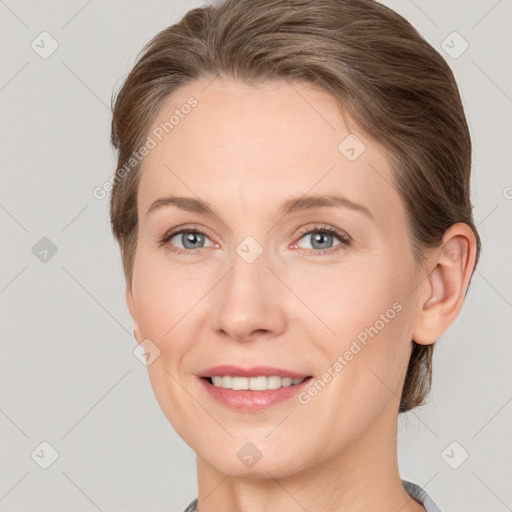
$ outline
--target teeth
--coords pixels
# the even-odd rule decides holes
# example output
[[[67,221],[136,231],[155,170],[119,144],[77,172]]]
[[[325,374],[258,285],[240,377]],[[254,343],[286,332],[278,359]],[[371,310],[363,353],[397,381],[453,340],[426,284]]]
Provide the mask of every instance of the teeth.
[[[306,379],[302,378],[292,379],[288,377],[272,376],[260,376],[248,378],[246,377],[220,376],[211,377],[214,386],[218,387],[222,387],[226,389],[241,390],[260,390],[277,389],[281,387],[286,387],[299,384]]]

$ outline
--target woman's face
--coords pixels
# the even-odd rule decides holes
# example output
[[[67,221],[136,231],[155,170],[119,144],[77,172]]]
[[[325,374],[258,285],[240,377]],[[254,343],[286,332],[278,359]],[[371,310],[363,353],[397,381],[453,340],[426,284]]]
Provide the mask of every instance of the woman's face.
[[[393,438],[399,399],[410,353],[413,324],[420,304],[415,289],[420,278],[411,250],[404,207],[393,185],[391,167],[381,146],[360,131],[348,128],[332,96],[307,86],[276,81],[255,87],[221,78],[201,80],[181,88],[166,102],[150,132],[149,154],[144,158],[138,194],[139,230],[132,285],[126,290],[137,339],[150,354],[148,372],[157,400],[175,430],[203,461],[224,474],[284,476],[335,459],[357,446],[372,450]],[[238,379],[255,366],[255,375],[290,375],[312,377],[295,387],[265,391],[222,390],[200,376],[226,376],[220,382],[243,387],[246,383],[276,386],[289,383],[280,379]],[[184,106],[191,96],[198,102],[190,108]],[[232,364],[237,369],[207,369]]]

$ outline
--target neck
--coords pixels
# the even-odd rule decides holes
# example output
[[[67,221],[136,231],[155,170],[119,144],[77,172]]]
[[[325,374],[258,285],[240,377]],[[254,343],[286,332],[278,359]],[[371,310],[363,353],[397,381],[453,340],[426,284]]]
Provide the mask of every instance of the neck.
[[[383,413],[362,436],[339,452],[332,451],[330,456],[300,471],[275,470],[274,467],[259,468],[259,476],[263,470],[269,477],[239,477],[219,472],[201,457],[197,456],[198,498],[198,512],[214,512],[220,510],[228,510],[240,512],[321,512],[362,512],[370,509],[374,512],[388,512],[395,509],[404,512],[424,512],[424,507],[409,496],[403,488],[398,468],[396,439],[397,435],[397,415],[394,407]]]

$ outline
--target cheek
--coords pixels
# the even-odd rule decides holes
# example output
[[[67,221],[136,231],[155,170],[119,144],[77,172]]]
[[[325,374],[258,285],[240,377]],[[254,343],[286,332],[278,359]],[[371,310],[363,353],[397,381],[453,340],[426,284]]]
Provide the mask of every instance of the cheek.
[[[186,271],[174,269],[167,263],[164,268],[160,258],[151,257],[141,252],[137,257],[134,269],[133,286],[138,324],[142,338],[151,340],[160,351],[158,356],[147,368],[153,392],[164,414],[177,433],[186,441],[193,437],[191,423],[183,411],[193,411],[197,414],[201,414],[201,410],[196,410],[197,405],[187,391],[183,376],[183,359],[190,348],[190,335],[187,336],[187,331],[190,327],[190,321],[193,317],[193,306],[198,300],[198,288],[192,284]]]
[[[366,329],[377,323],[378,331],[388,330],[387,325],[398,316],[397,311],[405,295],[406,281],[402,272],[397,271],[396,266],[385,260],[384,255],[372,254],[366,258],[360,257],[348,259],[337,266],[318,266],[314,269],[300,266],[290,271],[286,278],[288,282],[293,283],[293,290],[311,312],[307,318],[317,322],[322,333],[329,346],[334,348],[337,344],[332,342],[339,340],[338,349],[345,341],[353,339],[359,335],[364,340]],[[326,329],[318,321],[322,321]]]
[[[376,257],[372,265],[359,261],[357,265],[329,272],[325,269],[315,275],[315,279],[309,277],[310,285],[315,281],[316,285],[307,296],[308,283],[304,280],[300,290],[311,308],[329,328],[331,332],[318,326],[326,333],[317,343],[318,352],[324,356],[324,370],[340,375],[334,387],[341,386],[348,391],[376,397],[375,383],[389,396],[386,386],[394,390],[400,388],[400,379],[408,360],[410,352],[412,318],[409,293],[413,286],[413,277],[409,261],[398,262],[383,255],[379,261]]]
[[[173,331],[178,328],[179,322],[199,299],[201,291],[197,281],[201,278],[196,268],[180,266],[172,263],[161,254],[153,255],[148,251],[141,250],[137,257],[134,268],[133,289],[140,329],[146,337],[161,340],[172,337]]]

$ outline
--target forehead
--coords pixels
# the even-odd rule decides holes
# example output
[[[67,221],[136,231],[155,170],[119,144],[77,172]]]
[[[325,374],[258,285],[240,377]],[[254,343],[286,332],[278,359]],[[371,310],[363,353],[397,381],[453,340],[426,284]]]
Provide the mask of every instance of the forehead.
[[[308,85],[276,80],[255,86],[218,77],[199,80],[180,88],[167,99],[154,122],[149,134],[156,144],[144,159],[138,194],[140,215],[144,214],[154,200],[167,194],[201,198],[221,209],[231,210],[239,205],[239,213],[277,209],[288,197],[308,194],[337,193],[366,206],[378,221],[387,222],[390,216],[403,214],[398,196],[392,185],[392,172],[386,153],[379,144],[357,128],[357,123],[340,107],[332,96]]]

